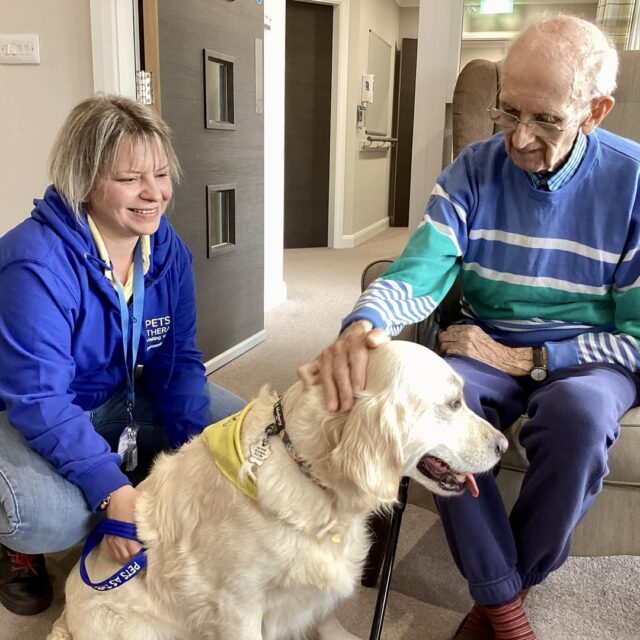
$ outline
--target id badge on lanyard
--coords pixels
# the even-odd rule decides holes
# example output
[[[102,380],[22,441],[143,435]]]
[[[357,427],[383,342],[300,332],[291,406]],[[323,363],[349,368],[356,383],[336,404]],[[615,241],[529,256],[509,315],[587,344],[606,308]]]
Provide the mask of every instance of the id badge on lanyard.
[[[138,241],[135,252],[133,276],[133,297],[130,332],[130,319],[129,310],[122,286],[114,270],[114,274],[119,300],[124,358],[127,380],[127,404],[128,424],[119,436],[118,453],[121,457],[126,471],[131,471],[136,468],[138,461],[137,438],[138,426],[135,421],[135,368],[142,327],[144,299],[144,280],[142,258],[142,242]]]

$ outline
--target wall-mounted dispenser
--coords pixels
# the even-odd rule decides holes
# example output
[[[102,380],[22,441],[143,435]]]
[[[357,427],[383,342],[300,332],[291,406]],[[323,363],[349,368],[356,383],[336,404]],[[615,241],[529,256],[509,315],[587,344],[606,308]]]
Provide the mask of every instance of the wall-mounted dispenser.
[[[362,74],[361,101],[363,103],[373,103],[374,99],[374,74]]]

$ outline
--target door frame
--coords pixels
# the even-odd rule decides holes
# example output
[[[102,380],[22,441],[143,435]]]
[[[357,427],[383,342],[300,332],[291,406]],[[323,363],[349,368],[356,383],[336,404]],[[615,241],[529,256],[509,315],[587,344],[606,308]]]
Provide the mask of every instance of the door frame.
[[[135,99],[135,44],[134,21],[134,0],[90,0],[90,14],[94,85],[94,92],[119,94]]]

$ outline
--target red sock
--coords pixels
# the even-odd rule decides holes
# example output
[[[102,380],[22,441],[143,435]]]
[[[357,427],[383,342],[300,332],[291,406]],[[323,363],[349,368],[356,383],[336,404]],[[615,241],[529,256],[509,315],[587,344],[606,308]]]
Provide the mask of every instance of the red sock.
[[[483,607],[492,625],[496,640],[536,640],[536,637],[530,625],[523,608],[520,595],[514,601],[500,606],[485,606]]]
[[[478,640],[493,640],[493,630],[488,617],[482,605],[475,603],[471,611],[464,620],[461,630],[467,631],[471,635]]]
[[[466,617],[460,627],[458,632],[463,631],[469,632],[476,640],[495,640],[494,630],[485,606],[475,603],[470,612]],[[524,603],[530,588],[525,588],[519,594],[521,602]]]

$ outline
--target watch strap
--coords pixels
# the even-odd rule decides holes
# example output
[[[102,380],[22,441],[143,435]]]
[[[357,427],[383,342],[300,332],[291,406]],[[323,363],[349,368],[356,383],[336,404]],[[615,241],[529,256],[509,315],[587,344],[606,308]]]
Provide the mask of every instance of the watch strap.
[[[533,355],[533,368],[544,368],[546,371],[546,366],[543,347],[532,347]]]

